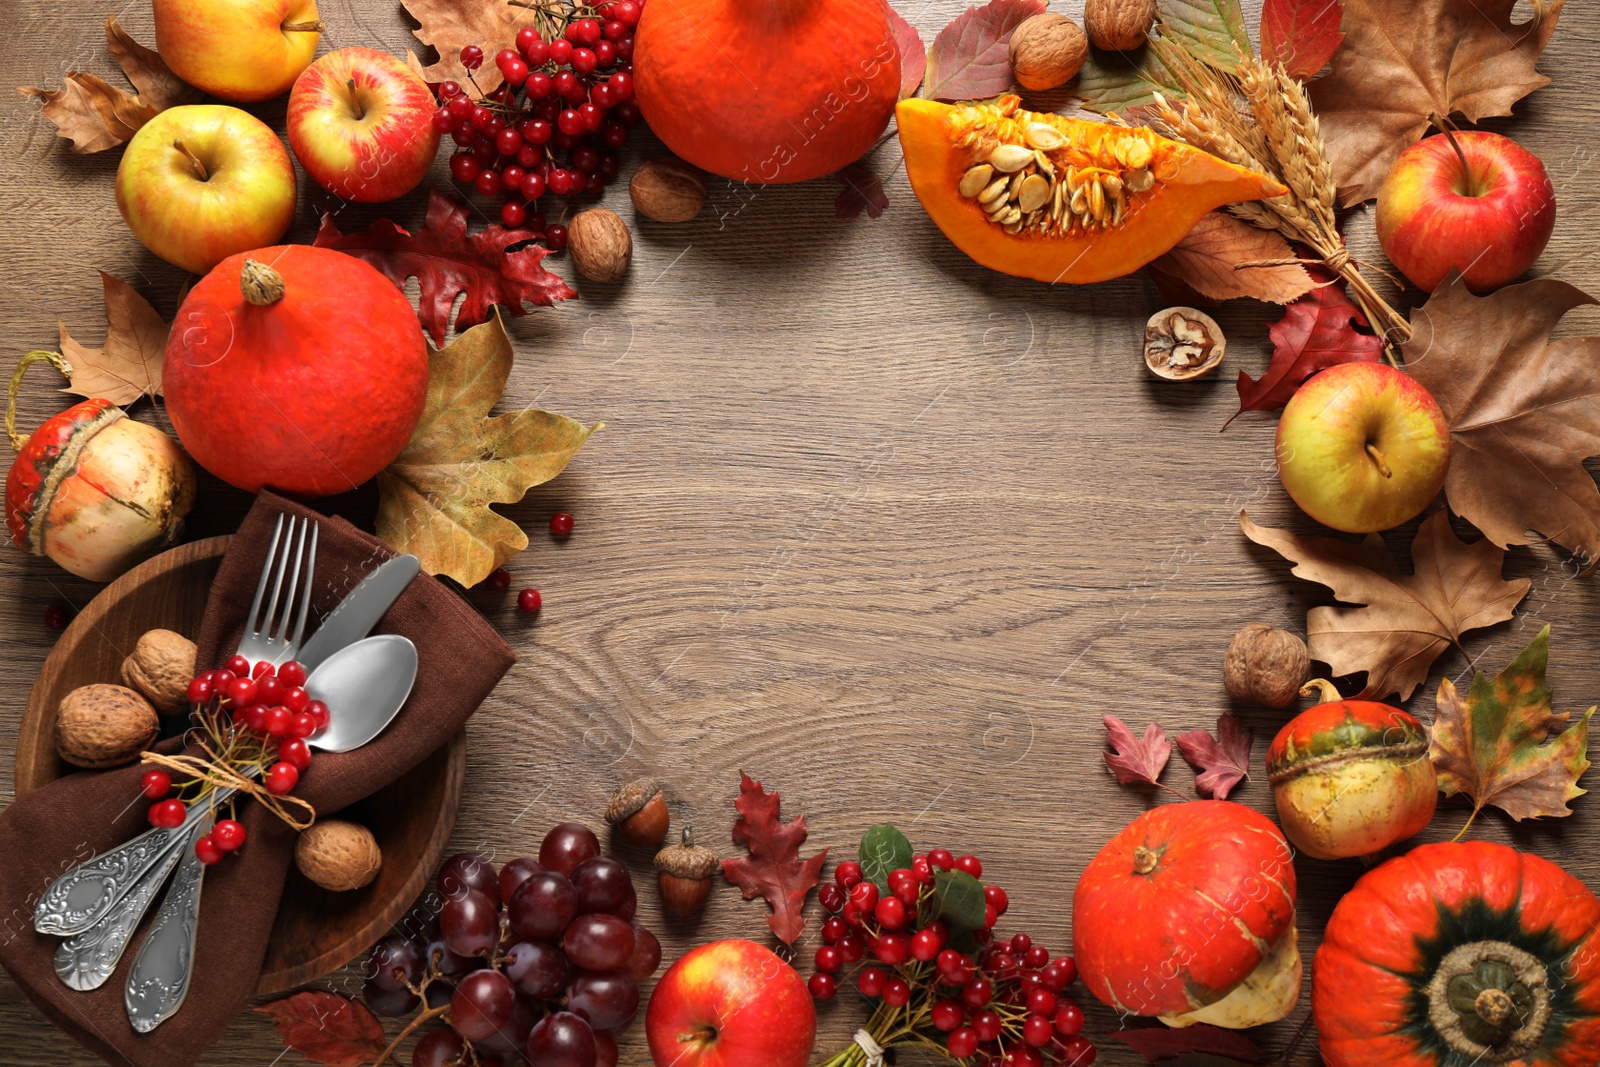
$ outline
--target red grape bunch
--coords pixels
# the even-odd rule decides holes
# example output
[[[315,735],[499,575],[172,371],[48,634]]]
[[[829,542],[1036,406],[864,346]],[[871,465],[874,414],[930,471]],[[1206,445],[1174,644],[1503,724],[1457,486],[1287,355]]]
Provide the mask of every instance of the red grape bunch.
[[[819,888],[819,899],[827,913],[808,988],[818,1001],[834,997],[847,970],[853,973],[858,991],[890,1010],[898,1026],[916,1031],[918,1037],[944,1046],[952,1057],[975,1067],[1089,1067],[1097,1050],[1082,1034],[1084,1012],[1064,991],[1076,981],[1078,971],[1070,955],[1056,958],[1024,932],[1000,940],[992,930],[1009,905],[1006,890],[995,884],[982,885],[983,919],[977,929],[958,931],[938,916],[937,872],[959,871],[980,880],[983,868],[978,858],[939,848],[915,856],[911,867],[889,871],[886,894],[864,876],[859,862],[839,863],[834,882]]]
[[[443,902],[437,918],[413,937],[395,933],[377,943],[370,954],[364,996],[368,1006],[381,1015],[410,1015],[426,1001],[426,1014],[449,1024],[424,1035],[413,1050],[412,1067],[504,1067],[526,1063],[542,1067],[615,1067],[619,1056],[614,1034],[631,1022],[641,1004],[638,983],[655,973],[662,955],[658,939],[633,921],[638,902],[630,873],[619,861],[602,855],[597,836],[583,825],[568,823],[555,826],[544,839],[537,858],[514,858],[498,868],[477,853],[460,853],[443,862],[435,883]]]
[[[537,26],[523,26],[516,35],[515,48],[504,48],[494,58],[504,83],[488,94],[468,92],[469,87],[448,80],[437,87],[440,104],[432,123],[459,146],[449,161],[454,180],[472,186],[484,197],[504,197],[501,218],[506,227],[524,227],[542,234],[552,251],[566,246],[567,230],[559,224],[547,225],[537,201],[548,192],[556,195],[600,194],[620,171],[616,150],[627,142],[629,128],[642,120],[633,92],[632,56],[634,36],[644,0],[608,0],[592,7],[586,4],[539,7]],[[478,90],[470,72],[480,68],[485,54],[479,46],[468,45],[459,53],[473,90]]]

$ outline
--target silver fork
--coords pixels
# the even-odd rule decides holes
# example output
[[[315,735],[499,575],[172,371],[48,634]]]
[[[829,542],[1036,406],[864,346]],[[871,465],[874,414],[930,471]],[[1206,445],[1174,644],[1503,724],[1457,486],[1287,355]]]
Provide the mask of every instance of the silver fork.
[[[233,794],[232,789],[214,793],[209,806],[192,808],[182,827],[153,829],[69,871],[46,891],[35,910],[36,931],[71,937],[56,948],[55,971],[67,986],[80,990],[96,989],[110,977],[141,919],[168,876],[209,825],[207,814]],[[306,627],[317,545],[317,525],[309,520],[290,519],[288,537],[284,539],[284,516],[278,516],[238,652],[252,659],[281,663],[297,652]],[[264,614],[261,610],[269,583],[273,589]],[[286,597],[282,595],[285,576],[290,580]],[[162,911],[171,903],[170,893]]]

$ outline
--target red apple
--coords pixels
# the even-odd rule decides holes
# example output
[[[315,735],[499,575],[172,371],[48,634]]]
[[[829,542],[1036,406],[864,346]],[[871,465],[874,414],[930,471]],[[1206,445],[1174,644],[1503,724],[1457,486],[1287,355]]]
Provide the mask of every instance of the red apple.
[[[393,200],[414,188],[426,175],[436,155],[440,136],[431,121],[437,104],[427,84],[402,61],[387,53],[364,47],[346,47],[323,56],[301,73],[291,90],[287,113],[287,132],[291,149],[314,181],[343,200],[371,203]]]
[[[1553,188],[1539,159],[1506,137],[1485,131],[1463,131],[1426,138],[1401,153],[1378,192],[1376,221],[1378,237],[1385,254],[1417,286],[1430,294],[1453,268],[1461,271],[1468,289],[1483,293],[1512,281],[1531,266],[1548,243],[1556,217]]]
[[[116,174],[116,198],[123,217],[136,237],[155,255],[195,273],[204,273],[230,255],[276,244],[294,220],[296,187],[294,169],[287,150],[269,126],[242,110],[224,105],[186,105],[165,110],[145,124],[128,143]]]
[[[1280,479],[1292,498],[1312,518],[1336,529],[1357,533],[1377,532],[1402,524],[1422,511],[1438,492],[1444,481],[1450,453],[1450,434],[1441,410],[1427,389],[1406,373],[1384,363],[1348,363],[1331,368],[1312,377],[1295,392],[1282,412],[1277,435],[1277,457]]]
[[[219,98],[234,102],[252,102],[268,99],[286,91],[314,57],[322,28],[315,0],[153,0],[157,49],[172,71],[191,84]]]
[[[816,1012],[808,990],[794,969],[766,948],[746,940],[723,940],[695,948],[674,963],[658,982],[648,1006],[646,1026],[650,1052],[658,1067],[806,1067],[815,1040]]]

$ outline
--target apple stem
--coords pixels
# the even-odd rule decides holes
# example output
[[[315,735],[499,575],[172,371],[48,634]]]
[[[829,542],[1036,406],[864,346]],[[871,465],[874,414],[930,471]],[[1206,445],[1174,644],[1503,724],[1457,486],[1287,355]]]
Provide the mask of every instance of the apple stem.
[[[209,181],[209,175],[207,169],[201,160],[179,139],[174,139],[173,146],[185,156],[201,181]]]
[[[1366,451],[1376,464],[1383,477],[1388,478],[1392,478],[1392,472],[1387,464],[1382,452],[1375,447],[1372,443],[1368,442],[1365,446]]]
[[[347,85],[355,115],[358,120],[364,118],[365,110],[360,100],[357,90],[355,79],[352,77],[347,80]]]
[[[317,20],[307,22],[289,23],[281,26],[282,32],[310,32],[321,33],[325,28],[325,22]]]
[[[1472,170],[1461,146],[1455,137],[1452,125],[1438,112],[1433,112],[1430,117],[1432,121],[1442,132],[1456,153],[1462,167],[1464,179],[1468,184],[1469,190],[1474,186]]]

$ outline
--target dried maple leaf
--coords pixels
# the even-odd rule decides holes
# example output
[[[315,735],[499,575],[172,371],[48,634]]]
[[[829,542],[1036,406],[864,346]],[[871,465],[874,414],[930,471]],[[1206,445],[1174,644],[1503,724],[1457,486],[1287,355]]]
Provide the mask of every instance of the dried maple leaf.
[[[524,26],[536,26],[537,5],[532,3],[508,3],[503,0],[402,0],[402,5],[420,25],[411,32],[422,44],[433,47],[440,57],[438,62],[425,67],[415,55],[408,51],[407,63],[431,85],[451,79],[463,85],[475,84],[487,95],[504,81],[492,59],[503,48],[514,48],[517,31]],[[468,44],[480,47],[487,60],[470,75],[460,62],[459,51]]]
[[[1117,716],[1107,714],[1102,717],[1107,731],[1107,743],[1114,751],[1103,754],[1106,763],[1120,783],[1126,785],[1141,782],[1156,785],[1170,758],[1172,747],[1162,727],[1156,723],[1149,723],[1141,740]]]
[[[101,270],[108,324],[107,338],[99,349],[89,349],[70,337],[64,324],[59,322],[61,352],[71,366],[70,384],[63,392],[109,400],[122,407],[145,395],[161,395],[163,360],[170,326],[130,285]]]
[[[514,358],[503,320],[497,313],[491,322],[470,329],[445,348],[432,352],[426,405],[413,437],[393,463],[379,474],[378,535],[398,551],[417,555],[428,573],[449,575],[464,586],[474,586],[528,545],[527,536],[517,524],[490,509],[491,504],[517,503],[530,488],[557,476],[600,423],[590,427],[534,407],[490,417],[489,412],[501,398]]]
[[[1265,0],[1260,24],[1261,58],[1270,63],[1281,64],[1291,77],[1307,81],[1328,63],[1343,41],[1340,25],[1344,10],[1342,0]]]
[[[1514,25],[1510,16],[1520,0],[1345,0],[1345,39],[1333,57],[1331,72],[1308,86],[1334,169],[1342,204],[1349,205],[1373,198],[1397,156],[1427,130],[1435,113],[1447,117],[1458,112],[1474,123],[1485,117],[1510,115],[1516,102],[1551,80],[1536,70],[1536,63],[1555,28],[1564,0],[1552,0],[1534,20]]]
[[[1412,317],[1413,336],[1402,348],[1410,373],[1434,395],[1450,427],[1453,447],[1444,487],[1451,507],[1498,545],[1529,544],[1546,538],[1568,548],[1589,566],[1600,559],[1600,493],[1582,461],[1600,453],[1600,407],[1595,404],[1595,377],[1600,368],[1600,337],[1586,336],[1550,341],[1550,331],[1570,309],[1597,301],[1567,283],[1545,278],[1510,286],[1484,297],[1472,296],[1453,274]]]
[[[768,921],[779,941],[792,945],[804,930],[803,909],[807,895],[820,880],[828,849],[801,861],[798,850],[809,835],[803,814],[787,823],[781,821],[781,799],[778,793],[767,793],[760,783],[741,772],[740,798],[734,803],[739,813],[732,830],[732,840],[748,849],[749,855],[720,861],[725,878],[741,888],[744,899],[765,898],[773,909]]]
[[[1184,239],[1149,265],[1154,271],[1172,276],[1209,299],[1220,301],[1241,296],[1285,305],[1311,290],[1313,283],[1305,268],[1299,264],[1235,269],[1238,264],[1293,258],[1293,252],[1283,237],[1276,232],[1260,229],[1224,212],[1212,212],[1202,217]]]
[[[72,141],[72,152],[83,154],[98,152],[127,142],[138,129],[162,110],[175,105],[197,102],[204,95],[175,76],[156,52],[135,42],[112,16],[105,23],[108,48],[132,84],[140,91],[138,96],[111,85],[93,74],[71,70],[65,75],[63,89],[49,90],[25,86],[17,89],[21,95],[43,101],[42,114],[57,127],[59,135]]]
[[[917,30],[890,6],[888,11],[890,27],[900,55],[901,69],[901,85],[898,96],[902,99],[915,95],[923,79],[927,65],[927,49]]]
[[[1251,1064],[1260,1063],[1264,1057],[1260,1048],[1244,1034],[1205,1023],[1178,1029],[1155,1027],[1112,1031],[1111,1036],[1125,1043],[1153,1064],[1193,1054],[1223,1057],[1228,1060]]]
[[[1258,380],[1241,371],[1236,382],[1241,404],[1234,417],[1248,410],[1270,410],[1283,407],[1300,384],[1324,369],[1347,362],[1378,362],[1382,357],[1383,341],[1374,334],[1357,332],[1356,326],[1366,327],[1369,323],[1358,307],[1349,300],[1342,281],[1329,282],[1330,274],[1315,268],[1311,276],[1319,285],[1286,307],[1284,317],[1268,326],[1274,349],[1267,371]]]
[[[332,1067],[362,1067],[377,1060],[385,1050],[387,1042],[381,1024],[365,1005],[332,993],[321,991],[306,991],[261,1005],[254,1010],[270,1017],[277,1026],[284,1041],[292,1049],[314,1062]]]
[[[1026,19],[1045,10],[1046,0],[991,0],[984,7],[969,7],[937,35],[928,50],[922,95],[931,99],[948,100],[980,99],[1005,92],[1012,87],[1013,77],[1008,52],[1011,33]]]
[[[1239,521],[1246,536],[1294,563],[1293,574],[1327,586],[1346,606],[1313,607],[1306,617],[1310,658],[1329,664],[1336,676],[1366,671],[1367,681],[1361,697],[1375,699],[1396,692],[1405,700],[1425,679],[1429,666],[1448,646],[1458,646],[1463,632],[1511,619],[1515,605],[1529,592],[1530,580],[1502,580],[1503,551],[1487,538],[1466,545],[1450,529],[1449,513],[1442,508],[1422,522],[1411,547],[1414,574],[1402,574],[1380,535],[1374,533],[1357,543],[1326,537],[1302,537],[1256,525],[1242,510]]]
[[[858,216],[864,209],[871,218],[881,217],[890,202],[883,191],[880,177],[872,171],[857,164],[852,164],[835,173],[834,178],[844,186],[834,202],[838,218],[852,218]]]
[[[467,234],[467,205],[432,189],[423,229],[413,234],[386,219],[377,220],[363,233],[341,234],[329,213],[324,214],[313,244],[342,251],[367,261],[403,290],[407,277],[417,276],[420,291],[419,317],[436,345],[443,345],[451,308],[458,293],[467,294],[454,323],[458,332],[487,321],[491,305],[500,304],[514,317],[526,314],[524,301],[546,306],[577,295],[564,281],[540,265],[549,250],[535,244],[507,252],[509,246],[530,241],[528,230],[510,230],[495,222],[476,235]]]
[[[1219,717],[1216,738],[1204,730],[1191,731],[1176,738],[1176,744],[1183,758],[1198,772],[1196,786],[1201,795],[1218,800],[1225,800],[1233,788],[1248,777],[1253,734],[1237,717],[1225,714]]]
[[[1476,671],[1469,692],[1464,699],[1449,679],[1441,679],[1430,754],[1444,795],[1465,794],[1474,802],[1472,819],[1486,806],[1499,807],[1517,821],[1534,817],[1563,817],[1571,814],[1567,802],[1587,792],[1575,784],[1590,764],[1586,757],[1588,727],[1596,709],[1592,707],[1574,724],[1569,713],[1555,713],[1551,707],[1551,693],[1545,682],[1550,628],[1547,624],[1530,645],[1493,680]]]

